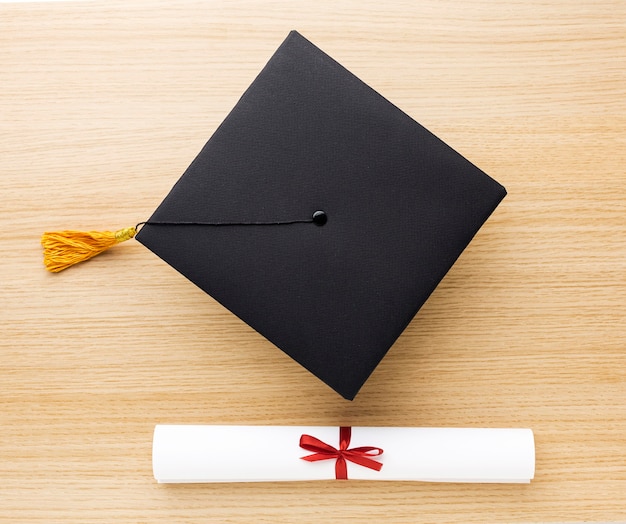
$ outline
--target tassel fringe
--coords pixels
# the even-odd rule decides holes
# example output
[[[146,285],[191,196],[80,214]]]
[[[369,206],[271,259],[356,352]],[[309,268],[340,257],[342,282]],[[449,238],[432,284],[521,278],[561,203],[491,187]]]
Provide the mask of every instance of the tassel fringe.
[[[52,272],[59,272],[75,264],[89,259],[107,250],[117,244],[133,238],[136,233],[136,227],[129,227],[114,232],[108,231],[91,231],[87,232],[70,230],[55,232],[47,232],[43,234],[41,241],[44,251],[44,262],[46,269]]]

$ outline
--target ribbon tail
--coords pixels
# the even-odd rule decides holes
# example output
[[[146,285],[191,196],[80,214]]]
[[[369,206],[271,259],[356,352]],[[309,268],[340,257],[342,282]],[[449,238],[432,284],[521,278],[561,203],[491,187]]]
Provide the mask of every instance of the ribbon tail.
[[[345,456],[346,459],[361,466],[378,471],[382,469],[383,464],[382,463],[367,457],[360,455],[355,455],[347,453]]]

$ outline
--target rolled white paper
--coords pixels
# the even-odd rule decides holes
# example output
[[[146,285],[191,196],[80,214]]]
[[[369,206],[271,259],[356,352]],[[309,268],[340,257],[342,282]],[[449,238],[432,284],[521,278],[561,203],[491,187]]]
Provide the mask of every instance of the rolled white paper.
[[[209,425],[157,425],[154,432],[153,445],[153,470],[155,479],[160,483],[245,482],[258,481],[296,481],[334,479],[336,458],[311,462],[300,458],[312,454],[299,446],[302,434],[310,435],[335,448],[339,448],[339,428],[322,426],[231,426]],[[443,482],[528,483],[534,477],[535,461],[534,435],[531,429],[426,428],[392,427],[352,427],[349,449],[364,446],[382,448],[383,452],[380,456],[370,457],[384,465],[380,471],[347,461],[348,478],[367,480],[399,480]]]

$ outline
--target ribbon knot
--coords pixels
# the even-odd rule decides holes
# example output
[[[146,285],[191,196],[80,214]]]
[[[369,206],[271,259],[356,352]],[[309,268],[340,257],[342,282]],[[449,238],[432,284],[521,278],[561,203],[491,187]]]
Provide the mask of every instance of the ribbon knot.
[[[335,467],[336,479],[344,480],[348,478],[347,473],[347,460],[357,464],[377,471],[381,470],[383,464],[369,457],[382,455],[383,449],[377,447],[365,446],[348,449],[351,438],[351,427],[340,427],[339,445],[338,449],[310,435],[303,434],[300,439],[300,447],[308,451],[315,453],[300,458],[310,462],[333,459],[336,459]]]

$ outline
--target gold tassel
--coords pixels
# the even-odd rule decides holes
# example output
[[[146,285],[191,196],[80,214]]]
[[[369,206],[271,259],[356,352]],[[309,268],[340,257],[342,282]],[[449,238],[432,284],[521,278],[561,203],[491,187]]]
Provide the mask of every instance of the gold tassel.
[[[70,230],[55,232],[47,232],[43,234],[41,241],[44,251],[44,262],[46,269],[52,272],[59,272],[79,262],[87,260],[101,253],[117,244],[133,238],[136,233],[136,227],[129,227],[114,232],[108,231],[91,231],[87,232]]]

